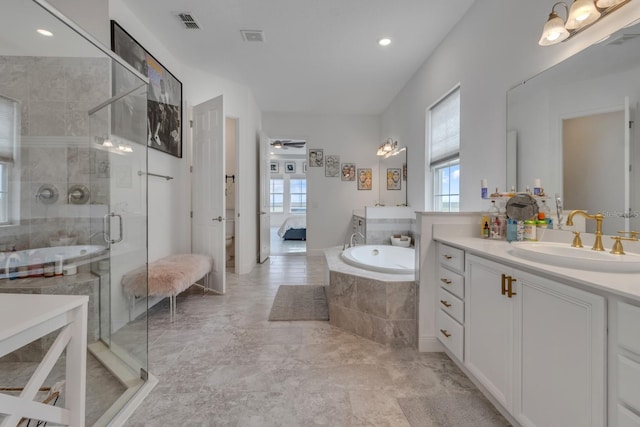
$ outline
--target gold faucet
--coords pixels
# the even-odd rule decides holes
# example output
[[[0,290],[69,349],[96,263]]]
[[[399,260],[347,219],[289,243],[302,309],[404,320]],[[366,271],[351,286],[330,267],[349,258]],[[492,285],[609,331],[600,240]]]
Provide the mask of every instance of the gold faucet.
[[[611,238],[615,240],[614,244],[611,251],[612,254],[621,255],[625,255],[625,253],[622,245],[621,240],[638,241],[638,236],[640,232],[636,231],[618,231],[619,234],[628,234],[632,237],[627,238],[620,236],[612,236]]]
[[[572,210],[567,217],[566,226],[573,226],[573,218],[576,214],[582,216],[587,219],[594,220],[596,221],[596,225],[595,240],[592,250],[599,251],[604,251],[602,240],[602,222],[605,216],[600,212],[594,215],[589,215],[586,211],[582,210]]]

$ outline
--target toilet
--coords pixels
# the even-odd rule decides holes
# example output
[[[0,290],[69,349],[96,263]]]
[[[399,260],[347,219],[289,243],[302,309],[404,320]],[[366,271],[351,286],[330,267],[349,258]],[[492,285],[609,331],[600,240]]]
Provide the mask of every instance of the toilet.
[[[226,257],[225,264],[229,267],[233,267],[233,261],[235,254],[234,239],[235,225],[235,221],[231,220],[227,220],[225,226],[225,247]],[[227,210],[227,218],[233,218],[234,214],[234,210]]]

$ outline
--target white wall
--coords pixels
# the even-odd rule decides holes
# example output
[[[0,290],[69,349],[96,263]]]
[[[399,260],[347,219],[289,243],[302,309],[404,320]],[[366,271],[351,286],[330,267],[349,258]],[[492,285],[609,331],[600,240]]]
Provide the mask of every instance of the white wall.
[[[409,148],[408,171],[423,171],[423,175],[409,185],[408,204],[417,209],[429,209],[425,195],[426,189],[430,188],[431,178],[427,176],[425,145],[425,116],[427,108],[459,82],[461,93],[461,211],[481,210],[480,179],[487,178],[491,190],[497,186],[504,190],[506,179],[506,93],[509,88],[573,54],[640,16],[640,6],[635,1],[626,5],[623,12],[617,12],[567,42],[544,48],[536,45],[554,1],[548,0],[537,2],[506,2],[498,0],[476,1],[469,11],[395,98],[381,117],[381,135],[391,135]]]
[[[295,114],[264,112],[263,117],[263,130],[269,136],[287,135],[287,138],[303,139],[307,141],[307,149],[324,149],[324,155],[339,155],[341,163],[356,163],[357,168],[372,168],[373,177],[378,177],[378,158],[375,153],[381,142],[378,116],[348,116]],[[353,209],[374,205],[378,199],[378,180],[374,178],[372,190],[357,190],[356,181],[349,182],[341,181],[340,177],[325,177],[324,168],[308,167],[307,173],[307,255],[322,255],[322,249],[343,244],[351,230],[351,217]]]

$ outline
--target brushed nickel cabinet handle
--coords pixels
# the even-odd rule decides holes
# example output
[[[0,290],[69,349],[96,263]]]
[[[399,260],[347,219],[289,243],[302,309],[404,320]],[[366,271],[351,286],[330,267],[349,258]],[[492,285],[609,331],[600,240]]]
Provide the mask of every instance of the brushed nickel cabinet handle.
[[[440,330],[440,331],[444,336],[448,338],[452,336],[451,335],[447,330],[441,329]]]

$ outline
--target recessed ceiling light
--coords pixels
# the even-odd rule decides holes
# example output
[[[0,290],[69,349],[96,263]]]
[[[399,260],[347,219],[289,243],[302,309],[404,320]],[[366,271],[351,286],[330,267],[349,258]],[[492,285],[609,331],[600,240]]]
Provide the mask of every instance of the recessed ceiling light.
[[[38,29],[37,32],[42,35],[44,36],[51,37],[53,36],[53,33],[45,29]]]
[[[387,46],[391,44],[391,39],[387,37],[385,37],[378,40],[378,44],[381,46]]]

